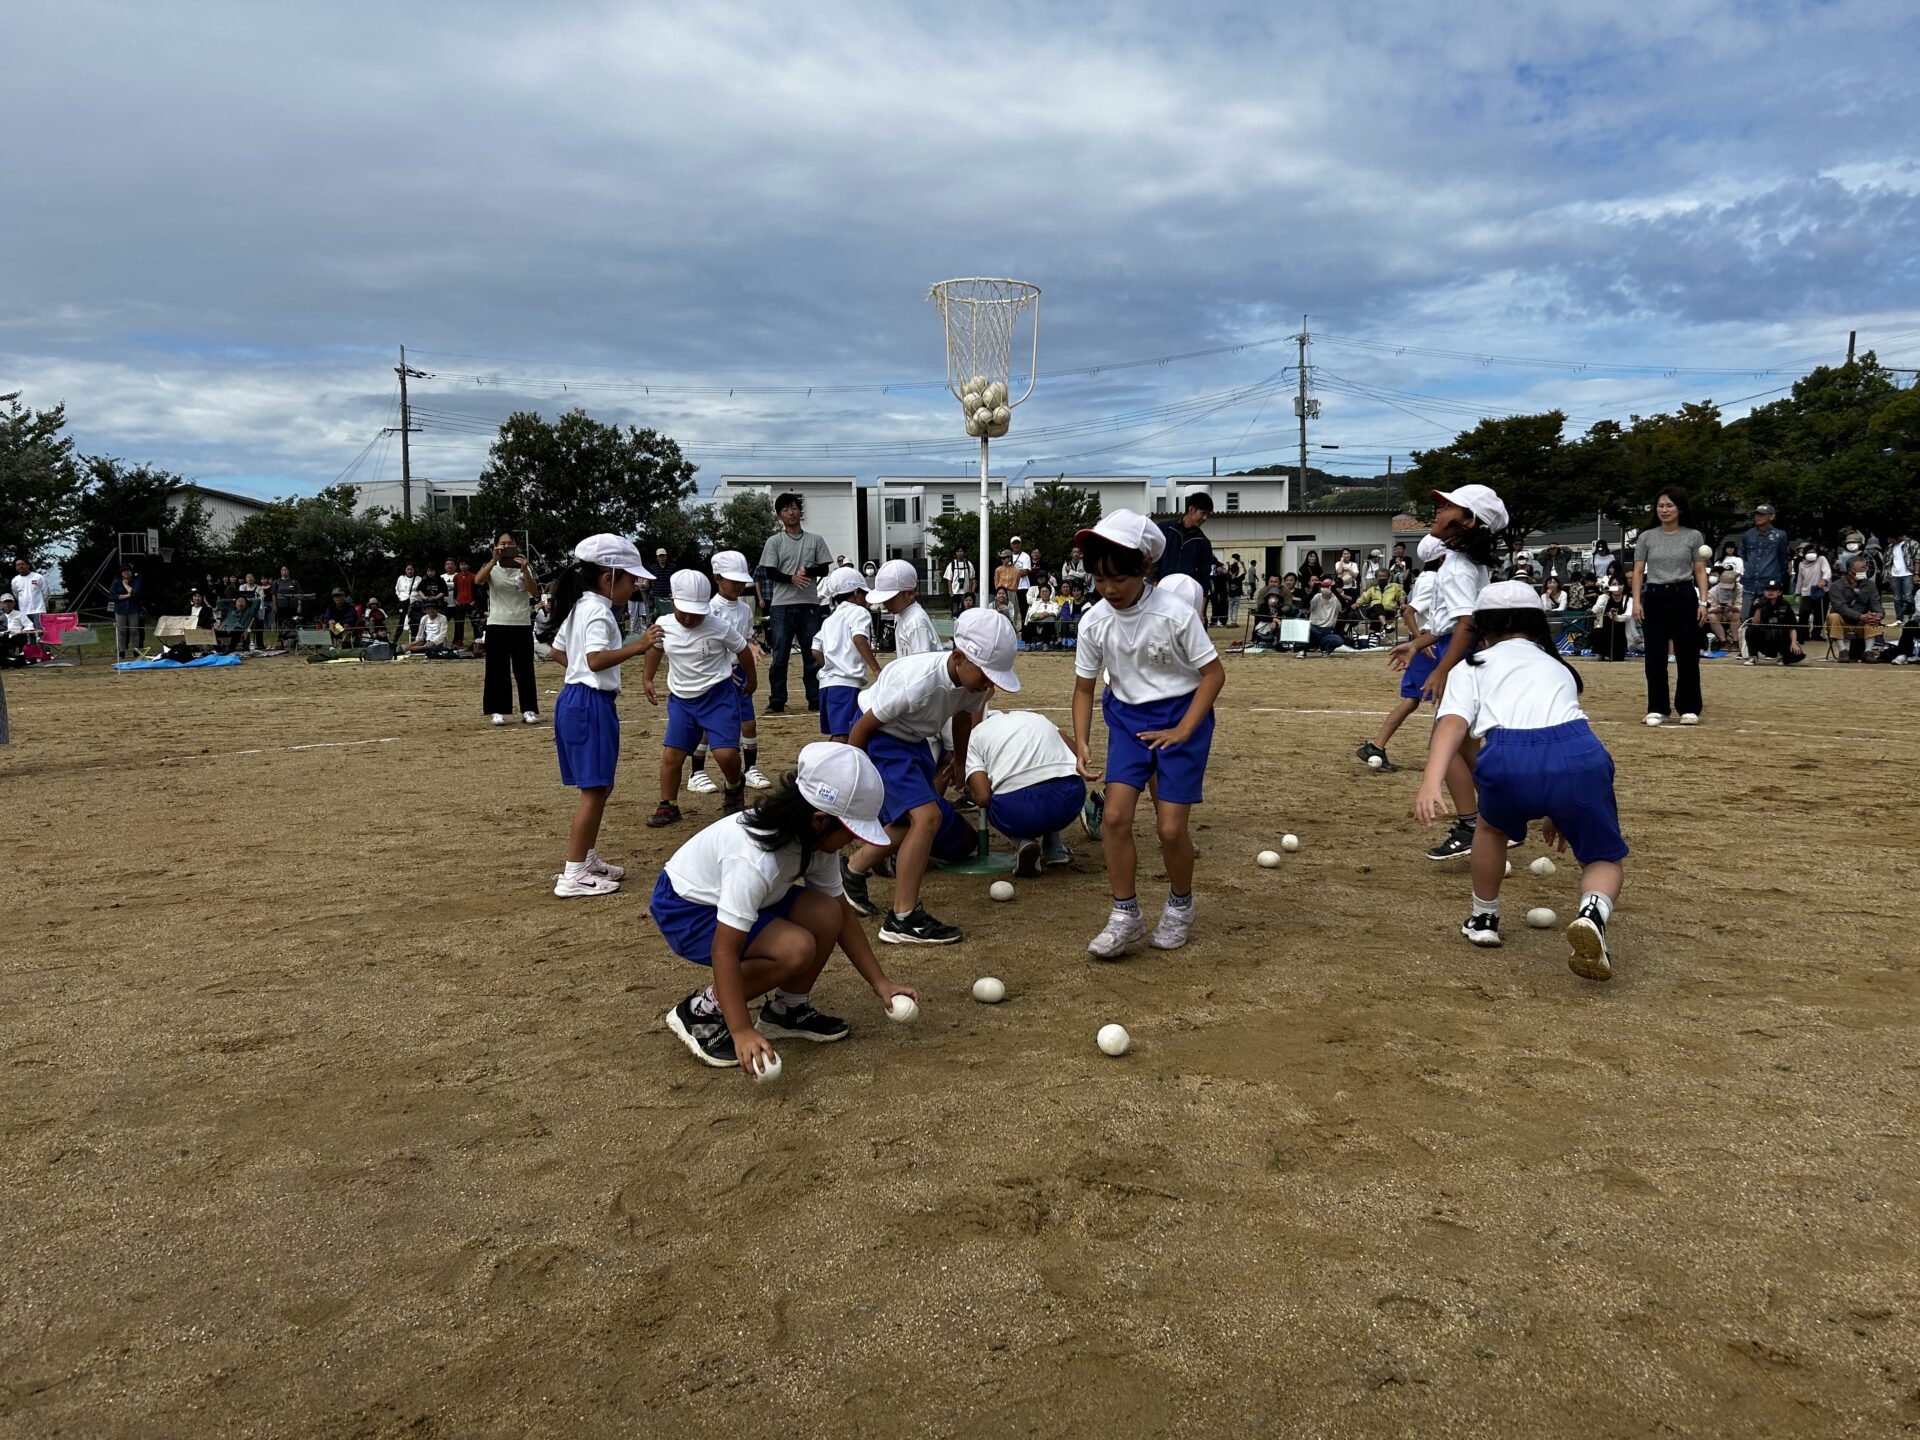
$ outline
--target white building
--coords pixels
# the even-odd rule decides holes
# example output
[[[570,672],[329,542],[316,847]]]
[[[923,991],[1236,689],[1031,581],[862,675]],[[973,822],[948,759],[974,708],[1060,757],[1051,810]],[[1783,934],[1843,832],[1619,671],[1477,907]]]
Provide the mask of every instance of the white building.
[[[173,511],[177,515],[180,502],[190,495],[199,497],[203,512],[208,518],[208,539],[216,545],[222,544],[241,521],[265,508],[268,502],[253,497],[211,488],[197,483],[188,483],[177,491]]]
[[[415,477],[411,482],[412,515],[422,518],[433,515],[446,515],[464,521],[471,497],[476,493],[479,483],[478,478],[463,480],[438,480]],[[363,515],[377,507],[396,516],[405,514],[406,499],[402,482],[394,479],[356,483],[355,512]]]
[[[1204,491],[1212,498],[1216,515],[1246,511],[1284,511],[1289,508],[1290,478],[1285,476],[1209,475],[1179,475],[1167,477],[1165,484],[1164,509],[1173,514],[1183,514],[1187,495]]]
[[[928,564],[934,548],[930,525],[940,515],[978,514],[980,486],[977,472],[973,475],[882,475],[861,493],[866,523],[861,558],[878,560],[900,558],[912,560],[923,576],[929,573]],[[997,507],[1008,502],[1008,485],[1005,476],[989,476],[989,505]]]
[[[803,503],[803,527],[823,537],[832,553],[858,557],[861,553],[862,515],[862,492],[854,476],[723,475],[711,498],[717,505],[736,493],[763,493],[771,501],[781,493],[791,492],[800,496]],[[759,563],[758,551],[747,555],[749,566]]]

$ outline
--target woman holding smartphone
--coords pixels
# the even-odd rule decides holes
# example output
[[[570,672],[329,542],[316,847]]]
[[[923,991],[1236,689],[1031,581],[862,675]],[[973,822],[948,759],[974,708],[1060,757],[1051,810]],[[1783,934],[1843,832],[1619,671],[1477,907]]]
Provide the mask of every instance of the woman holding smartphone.
[[[534,661],[532,607],[540,592],[531,566],[511,532],[500,533],[488,560],[475,577],[475,589],[484,589],[489,598],[484,663],[483,709],[494,726],[505,726],[517,684],[523,724],[536,724],[539,717]]]

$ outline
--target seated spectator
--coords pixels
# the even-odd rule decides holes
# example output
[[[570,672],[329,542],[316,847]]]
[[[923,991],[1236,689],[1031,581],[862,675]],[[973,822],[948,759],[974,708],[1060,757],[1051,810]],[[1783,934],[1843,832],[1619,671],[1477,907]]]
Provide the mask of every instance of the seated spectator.
[[[1759,657],[1768,656],[1780,660],[1783,665],[1798,664],[1806,659],[1801,639],[1801,626],[1791,604],[1783,594],[1782,582],[1777,578],[1769,578],[1763,587],[1763,592],[1744,626],[1749,655],[1744,664],[1755,665]]]
[[[1028,644],[1056,649],[1059,636],[1059,602],[1055,599],[1052,586],[1044,581],[1031,588],[1026,620],[1022,630],[1022,637]]]
[[[1405,591],[1401,585],[1391,580],[1387,569],[1378,567],[1375,571],[1372,584],[1359,595],[1357,603],[1358,613],[1368,626],[1370,633],[1375,635],[1396,633],[1401,609],[1405,602]]]
[[[217,612],[205,592],[197,588],[192,591],[186,612],[188,629],[214,630],[218,621]]]
[[[1847,640],[1847,653],[1839,658],[1843,663],[1857,663],[1864,659],[1870,630],[1877,639],[1884,618],[1877,584],[1870,577],[1870,563],[1866,557],[1857,554],[1849,558],[1843,578],[1835,581],[1828,597],[1829,607],[1828,632],[1830,638]]]
[[[1331,654],[1346,647],[1339,629],[1342,608],[1333,577],[1322,579],[1309,607],[1309,644]]]
[[[1550,574],[1543,592],[1544,607],[1550,612],[1565,612],[1569,607],[1570,602],[1568,593],[1562,585],[1558,576]]]
[[[1283,618],[1278,590],[1265,593],[1255,611],[1249,648],[1264,650],[1277,650],[1281,643],[1281,625]]]
[[[1077,582],[1068,584],[1066,596],[1061,599],[1058,617],[1058,632],[1061,643],[1071,648],[1077,640],[1077,627],[1084,609],[1084,586]]]
[[[221,653],[237,653],[247,648],[248,637],[258,622],[259,602],[257,591],[242,593],[219,617],[216,629],[216,649]]]
[[[14,596],[10,594],[0,594],[0,662],[11,668],[31,663],[32,657],[28,652],[28,647],[34,645],[37,634],[34,618],[21,611]]]
[[[362,621],[364,633],[370,642],[389,642],[389,635],[387,615],[377,595],[370,597],[362,612]]]
[[[1628,651],[1627,629],[1630,618],[1630,602],[1619,579],[1611,575],[1591,609],[1592,621],[1592,648],[1595,659],[1605,661],[1624,661]]]
[[[1745,598],[1739,571],[1724,567],[1712,580],[1708,591],[1707,628],[1717,649],[1738,650],[1741,630],[1741,618],[1745,611]]]
[[[351,600],[343,589],[336,587],[332,592],[329,603],[323,614],[323,620],[333,637],[336,645],[345,642],[356,646],[362,643],[363,629],[359,608]]]
[[[417,639],[406,646],[408,653],[420,654],[430,659],[451,658],[455,653],[448,644],[450,629],[449,624],[439,601],[430,599],[425,602]]]
[[[1004,586],[997,586],[994,592],[994,597],[990,608],[1005,617],[1017,627],[1017,610],[1012,602],[1008,588]]]

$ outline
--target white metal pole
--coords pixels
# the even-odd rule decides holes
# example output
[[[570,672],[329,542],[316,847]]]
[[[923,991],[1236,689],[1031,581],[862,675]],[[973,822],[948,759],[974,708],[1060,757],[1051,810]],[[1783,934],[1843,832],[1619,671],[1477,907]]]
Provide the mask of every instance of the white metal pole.
[[[990,603],[985,593],[991,575],[989,513],[989,439],[984,433],[981,438],[980,465],[980,499],[978,549],[976,557],[976,594],[983,609]]]
[[[883,478],[876,478],[876,492],[878,496],[879,515],[878,536],[878,561],[883,564],[887,558],[887,527],[885,482]]]

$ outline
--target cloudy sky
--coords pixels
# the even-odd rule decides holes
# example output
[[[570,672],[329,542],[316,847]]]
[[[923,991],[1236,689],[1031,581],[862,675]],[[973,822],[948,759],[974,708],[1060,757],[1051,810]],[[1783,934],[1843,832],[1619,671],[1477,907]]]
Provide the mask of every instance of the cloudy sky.
[[[995,456],[1010,471],[1161,474],[1292,460],[1293,346],[1303,311],[1314,333],[1317,459],[1363,475],[1488,413],[1562,406],[1578,425],[1711,396],[1737,414],[1843,350],[1851,327],[1889,363],[1920,366],[1920,8],[1896,1],[1530,0],[1530,4],[994,7],[389,4],[112,6],[68,1],[10,10],[0,69],[0,390],[65,404],[82,450],[157,462],[218,486],[274,496],[398,471],[394,363],[402,342],[420,370],[416,475],[470,478],[484,458],[488,428],[512,409],[571,407],[663,429],[685,444],[709,487],[725,472],[909,473],[968,463],[926,288],[947,275],[1014,275],[1042,285],[1039,385]]]

